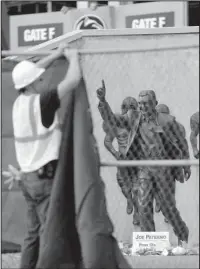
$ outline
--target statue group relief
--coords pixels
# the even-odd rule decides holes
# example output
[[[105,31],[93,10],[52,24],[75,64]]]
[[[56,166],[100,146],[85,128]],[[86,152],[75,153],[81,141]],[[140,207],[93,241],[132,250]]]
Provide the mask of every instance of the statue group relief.
[[[120,113],[114,113],[106,98],[106,86],[102,79],[102,86],[97,91],[97,98],[99,99],[98,108],[103,122],[102,126],[105,133],[104,144],[107,150],[113,155],[116,160],[178,160],[182,159],[186,160],[190,159],[188,144],[186,137],[186,132],[184,126],[176,120],[176,118],[170,114],[170,108],[165,104],[158,104],[155,91],[149,90],[141,91],[137,99],[133,97],[127,97],[122,101]],[[186,223],[184,222],[176,205],[175,193],[176,187],[176,181],[183,183],[189,179],[191,175],[191,169],[189,165],[183,167],[179,166],[175,167],[160,166],[154,167],[118,167],[116,176],[118,184],[127,202],[126,210],[127,214],[133,214],[133,225],[138,225],[142,231],[151,232],[155,231],[154,212],[162,212],[165,222],[169,223],[173,228],[174,232],[178,239],[179,245],[181,245],[183,241],[188,242],[189,230]],[[191,130],[190,139],[194,157],[199,160],[199,150],[197,147],[197,138],[199,134],[199,111],[191,116],[190,121]],[[113,143],[116,138],[118,149],[115,149]],[[155,198],[156,203],[155,210],[153,204]]]

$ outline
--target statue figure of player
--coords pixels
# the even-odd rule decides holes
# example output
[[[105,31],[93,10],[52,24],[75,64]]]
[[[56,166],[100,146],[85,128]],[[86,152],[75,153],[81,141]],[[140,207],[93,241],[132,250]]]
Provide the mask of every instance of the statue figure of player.
[[[134,111],[138,109],[138,105],[136,99],[132,97],[128,97],[123,100],[121,107],[121,114],[115,114],[116,122],[112,126],[104,121],[103,124],[103,129],[106,134],[104,141],[104,144],[107,150],[118,160],[122,160],[125,151],[128,143],[128,139],[130,130],[130,127],[128,123],[128,118],[127,121],[123,115],[132,110]],[[117,168],[117,182],[120,187],[122,192],[127,200],[127,209],[126,207],[127,214],[131,214],[134,207],[133,222],[134,225],[139,225],[139,221],[137,201],[136,197],[137,195],[136,188],[136,182],[137,178],[135,176],[134,170],[132,167],[124,168]],[[113,142],[116,137],[118,145],[118,151],[113,147]]]
[[[133,159],[142,160],[189,159],[186,140],[183,136],[175,119],[175,118],[170,115],[159,113],[155,109],[158,102],[154,91],[148,90],[150,91],[141,91],[138,99],[138,103],[140,111],[132,111],[126,114],[131,128],[129,135],[128,144],[124,153],[124,159]],[[154,215],[153,210],[153,202],[155,190],[158,194],[162,213],[172,226],[177,237],[179,245],[184,241],[188,242],[189,230],[185,223],[182,219],[175,203],[171,188],[173,179],[171,167],[165,167],[152,166],[150,167],[135,167],[135,171],[137,171],[138,189],[138,202],[139,216],[141,231],[147,231],[151,232],[155,231]],[[102,87],[97,90],[97,96],[99,99],[99,110],[103,119],[110,124],[112,124],[116,121],[115,116],[106,100],[106,89],[104,84]],[[180,176],[185,177],[181,180],[188,180],[191,174],[190,166],[185,166],[182,168],[183,172]]]
[[[175,171],[172,167],[172,178],[174,175],[174,181],[172,181],[172,187],[171,185],[172,195],[173,193],[175,204],[176,202],[175,198],[176,184],[176,180],[181,182],[182,183],[184,182],[181,180],[180,179],[184,178],[179,176],[182,172],[182,168],[177,169],[176,167]],[[170,110],[168,106],[164,104],[159,104],[156,106],[156,110],[158,113],[162,113],[170,115]],[[182,137],[186,138],[186,132],[184,127],[181,123],[177,122],[180,131],[182,134],[181,138]],[[160,204],[157,198],[156,200],[156,207],[155,211],[158,212],[160,211]],[[189,156],[188,143],[186,146],[188,151],[187,155]],[[168,221],[165,217],[165,222],[168,223]],[[187,143],[187,140],[184,142]],[[155,196],[156,198],[156,195]]]
[[[190,128],[191,126],[190,140],[193,152],[193,156],[197,159],[199,159],[199,149],[197,147],[197,137],[199,134],[199,112],[197,112],[193,114],[190,119]]]

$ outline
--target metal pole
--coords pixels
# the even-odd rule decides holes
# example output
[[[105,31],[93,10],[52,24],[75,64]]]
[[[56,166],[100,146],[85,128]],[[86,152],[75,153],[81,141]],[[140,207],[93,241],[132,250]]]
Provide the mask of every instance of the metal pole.
[[[52,3],[53,2],[49,1],[47,3],[47,12],[52,12]]]
[[[35,8],[35,13],[39,13],[39,5],[40,4],[36,3]]]
[[[185,2],[183,2],[183,16],[182,16],[184,20],[183,24],[185,25],[183,26],[189,26],[189,2],[187,1]]]
[[[134,53],[152,51],[172,50],[178,49],[195,48],[200,46],[196,44],[192,45],[180,46],[171,45],[173,46],[154,48],[150,49],[146,48],[142,49],[126,48],[115,48],[93,49],[80,49],[79,52],[81,54],[103,54],[108,53],[106,54],[117,53]],[[2,51],[1,54],[3,56],[44,56],[48,55],[52,53],[52,50],[36,51],[14,51],[10,50],[12,51]]]
[[[46,56],[52,53],[52,51],[48,50],[44,50],[46,51],[2,51],[1,54],[3,56]]]
[[[20,3],[17,8],[18,9],[18,13],[21,13],[22,7],[22,5]]]
[[[101,162],[101,166],[108,167],[131,167],[148,166],[187,166],[193,165],[194,166],[199,166],[199,161],[197,160],[141,160],[137,161],[112,161],[114,162],[103,161]]]

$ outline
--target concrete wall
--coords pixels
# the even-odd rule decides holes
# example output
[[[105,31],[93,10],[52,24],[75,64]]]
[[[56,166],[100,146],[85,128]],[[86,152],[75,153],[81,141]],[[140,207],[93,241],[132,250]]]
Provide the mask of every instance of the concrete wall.
[[[79,38],[74,41],[71,38],[71,43],[74,47],[86,49],[102,49],[119,48],[125,50],[121,53],[114,51],[111,53],[97,53],[93,52],[82,55],[81,62],[84,77],[86,82],[94,127],[94,132],[99,148],[101,159],[109,161],[113,160],[112,156],[108,153],[103,144],[104,134],[102,127],[102,120],[97,108],[98,101],[96,97],[96,89],[101,86],[101,80],[104,78],[107,90],[107,99],[114,111],[119,113],[122,100],[127,96],[137,97],[140,90],[151,89],[155,90],[159,102],[167,104],[170,108],[173,115],[185,126],[188,140],[190,131],[189,120],[190,116],[199,109],[199,38],[197,28],[171,29],[166,29],[138,30],[110,30],[104,31],[98,30],[97,32],[89,31],[78,34]],[[116,168],[102,168],[101,173],[106,185],[106,194],[108,210],[115,227],[115,234],[118,240],[131,241],[132,232],[137,230],[132,225],[132,217],[126,215],[126,202],[116,182]],[[192,175],[189,181],[183,184],[177,183],[177,191],[176,195],[177,205],[183,218],[189,226],[190,232],[189,242],[191,246],[199,243],[199,172],[193,166],[192,170]],[[171,243],[178,243],[170,226],[164,223],[164,218],[161,213],[155,215],[156,225],[157,231],[170,231]],[[56,83],[63,75],[63,68],[54,71],[51,75],[47,74],[47,79],[51,85]],[[44,49],[55,48],[61,40],[59,39],[39,46],[35,49]],[[5,147],[2,154],[4,167],[11,161],[4,156],[9,150]],[[4,86],[7,80],[3,80],[3,92],[6,88]],[[127,48],[132,50],[127,53],[125,52]],[[62,40],[68,40],[67,36],[62,38]],[[191,147],[189,142],[190,150],[191,154]]]
[[[199,39],[198,32],[183,31],[176,29],[157,30],[157,35],[154,35],[155,31],[136,31],[132,30],[128,31],[118,31],[114,34],[108,32],[104,36],[100,32],[94,36],[87,36],[85,39],[84,48],[90,49],[99,48],[131,48],[132,52],[126,53],[122,53],[90,54],[83,56],[82,63],[84,76],[87,84],[88,93],[93,117],[94,127],[94,133],[99,145],[100,155],[103,160],[113,160],[112,156],[108,153],[103,144],[104,134],[102,127],[102,121],[97,106],[96,89],[101,86],[101,80],[104,79],[107,91],[107,99],[114,112],[120,112],[120,106],[123,99],[127,96],[132,96],[137,98],[138,94],[141,90],[153,89],[156,93],[158,102],[166,104],[170,107],[172,114],[186,127],[187,139],[189,141],[190,128],[189,123],[190,116],[199,109]],[[114,223],[116,235],[118,239],[130,241],[133,229],[132,222],[132,217],[127,216],[125,211],[126,207],[125,199],[123,197],[115,180],[116,174],[116,168],[102,168],[102,176],[105,181],[107,189],[107,197],[109,212]],[[199,196],[199,179],[197,168],[192,167],[192,175],[189,181],[183,184],[177,183],[177,192],[176,196],[178,209],[179,209],[183,218],[189,226],[190,232],[190,244],[198,244],[199,206],[198,198]],[[177,243],[172,230],[168,225],[164,223],[164,218],[161,213],[156,215],[156,228],[160,231],[170,230],[171,243]],[[191,147],[189,142],[191,156],[192,156]]]
[[[104,78],[107,90],[107,99],[114,111],[119,113],[122,100],[127,96],[138,96],[139,91],[149,89],[155,90],[159,102],[167,104],[170,108],[173,115],[185,126],[188,140],[189,141],[190,128],[189,123],[190,116],[199,109],[199,40],[198,33],[176,29],[166,29],[166,32],[158,30],[156,35],[154,35],[155,31],[120,31],[112,32],[107,31],[106,35],[100,32],[94,36],[87,34],[84,44],[84,48],[90,49],[99,48],[132,48],[133,51],[128,53],[120,53],[90,54],[83,56],[82,63],[84,75],[87,85],[94,125],[94,133],[99,145],[100,155],[103,160],[113,160],[112,156],[108,153],[103,144],[104,134],[101,126],[102,122],[100,115],[97,109],[96,89],[101,86],[101,80]],[[115,232],[118,239],[130,241],[133,229],[132,222],[132,217],[127,216],[125,212],[126,204],[125,200],[120,191],[115,179],[116,175],[116,168],[102,168],[102,176],[106,184],[108,208],[112,219],[115,225]],[[198,232],[199,218],[198,213],[199,203],[198,172],[196,168],[192,168],[192,175],[189,181],[183,184],[177,183],[177,205],[183,218],[189,226],[190,232],[190,244],[198,244]],[[170,230],[171,243],[178,243],[171,228],[165,223],[161,213],[156,215],[156,228],[160,231]]]

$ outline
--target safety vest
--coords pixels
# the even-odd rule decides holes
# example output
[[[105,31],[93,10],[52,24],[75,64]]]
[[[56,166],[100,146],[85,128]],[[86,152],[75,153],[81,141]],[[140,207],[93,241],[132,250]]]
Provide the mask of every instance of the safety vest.
[[[40,98],[40,94],[30,95],[25,95],[21,94],[14,103],[12,116],[13,120],[14,137],[15,143],[16,157],[20,167],[23,172],[32,172],[37,170],[46,164],[50,161],[58,159],[61,140],[61,131],[57,113],[55,115],[54,120],[52,124],[49,128],[45,128],[42,123],[41,119]]]

